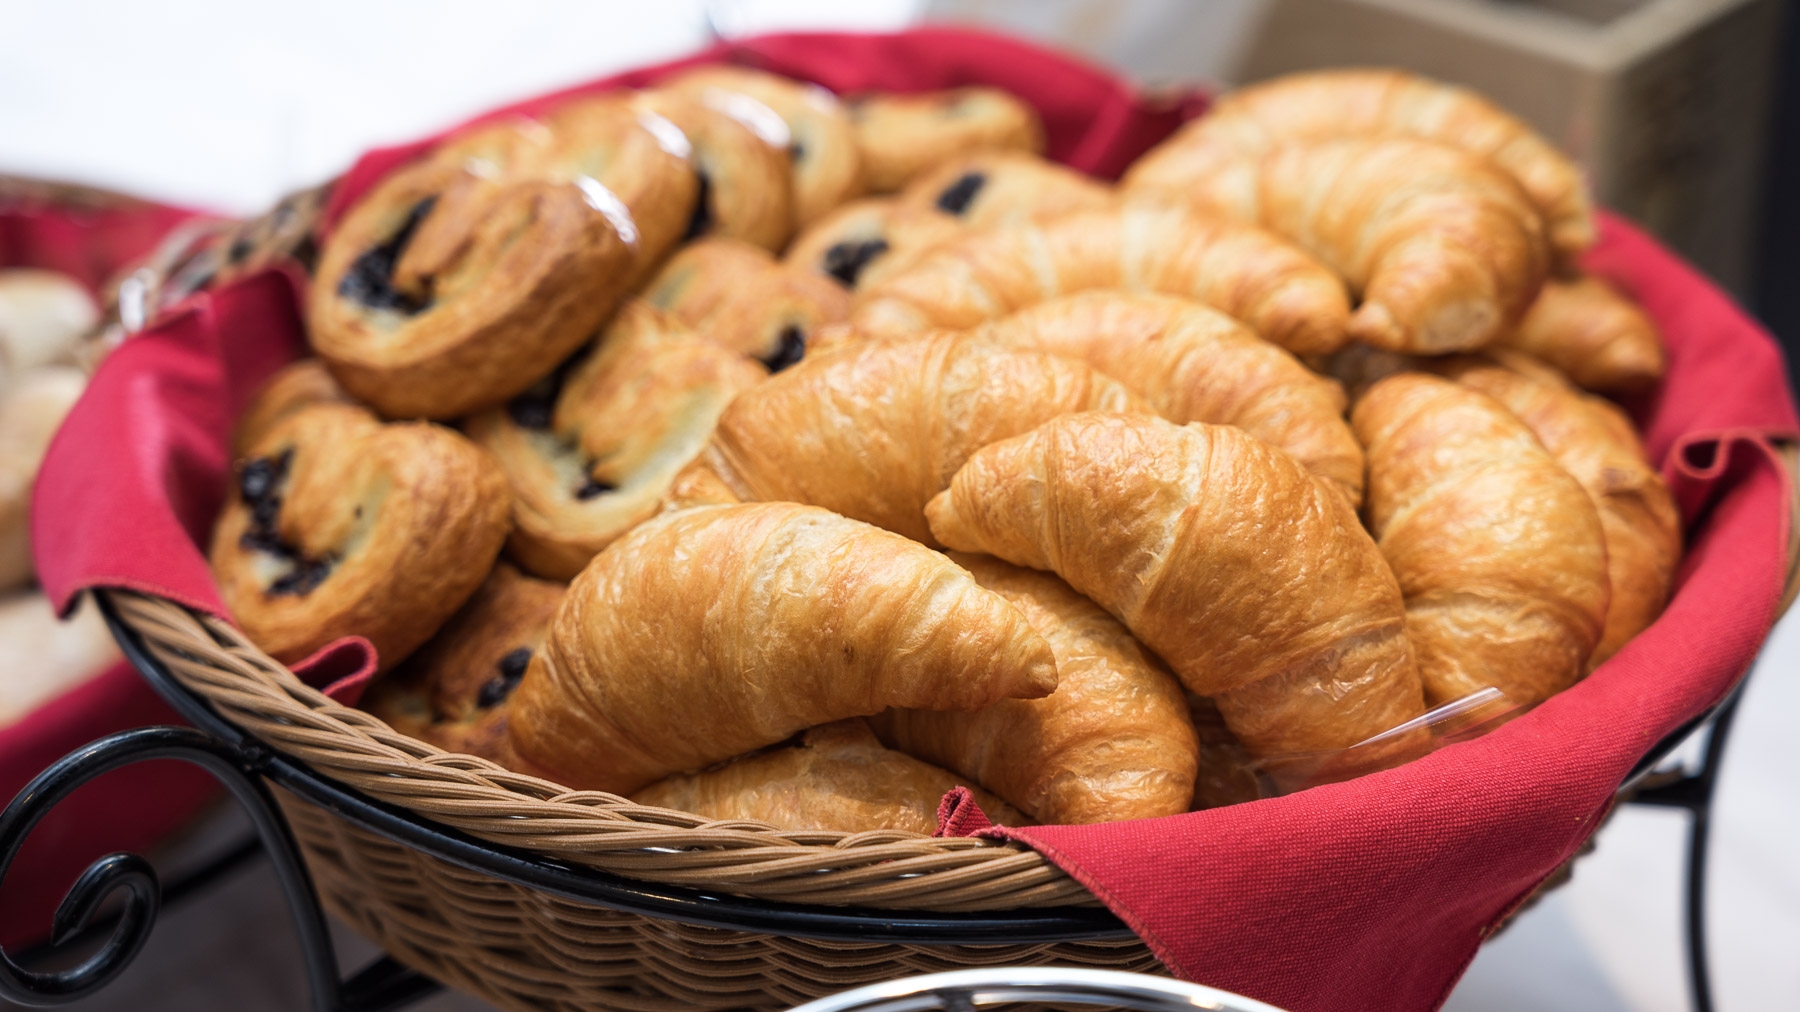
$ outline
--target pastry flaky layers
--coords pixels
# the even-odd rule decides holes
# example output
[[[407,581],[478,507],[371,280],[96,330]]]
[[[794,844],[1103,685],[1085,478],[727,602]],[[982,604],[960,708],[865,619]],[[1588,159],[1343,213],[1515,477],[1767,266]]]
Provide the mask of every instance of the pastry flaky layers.
[[[534,120],[500,119],[455,136],[375,186],[326,237],[308,323],[321,361],[285,372],[247,414],[214,561],[231,607],[256,641],[287,660],[352,632],[376,642],[385,672],[369,703],[399,730],[545,778],[724,819],[843,830],[933,828],[933,795],[966,786],[1002,821],[1080,822],[1161,816],[1303,782],[1306,757],[1352,746],[1374,766],[1417,754],[1407,724],[1427,706],[1488,684],[1533,701],[1575,681],[1656,618],[1681,546],[1673,504],[1619,411],[1579,390],[1642,392],[1667,366],[1655,328],[1629,297],[1572,266],[1592,230],[1578,176],[1540,137],[1468,93],[1398,73],[1326,74],[1243,90],[1109,184],[1048,163],[1035,152],[1067,143],[1018,100],[986,90],[845,98],[746,68],[686,69],[650,89],[574,98]]]

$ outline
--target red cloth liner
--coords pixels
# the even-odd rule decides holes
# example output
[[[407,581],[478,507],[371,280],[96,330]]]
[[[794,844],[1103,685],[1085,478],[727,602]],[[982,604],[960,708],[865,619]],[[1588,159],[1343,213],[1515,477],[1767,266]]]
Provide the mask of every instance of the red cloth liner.
[[[65,889],[91,861],[112,850],[145,851],[177,829],[218,792],[209,774],[180,763],[155,762],[127,767],[84,786],[45,815],[21,849],[0,890],[0,946],[15,950],[41,940]],[[79,209],[41,200],[0,202],[0,267],[32,267],[57,270],[73,276],[97,296],[106,280],[129,263],[149,253],[171,228],[198,215],[195,211],[148,202],[101,209]],[[128,664],[121,662],[41,705],[21,721],[0,729],[0,801],[11,799],[43,769],[70,752],[98,738],[127,728],[182,722]]]
[[[1588,266],[1634,293],[1666,331],[1673,373],[1660,392],[1635,406],[1684,508],[1691,543],[1675,598],[1664,618],[1584,682],[1491,734],[1381,774],[1247,805],[1164,819],[1086,827],[982,828],[985,817],[967,798],[947,797],[941,821],[947,833],[988,832],[1029,843],[1067,870],[1138,931],[1175,973],[1297,1010],[1428,1009],[1440,1004],[1487,932],[1595,829],[1624,773],[1652,744],[1723,696],[1753,658],[1774,618],[1788,535],[1787,487],[1767,441],[1799,429],[1777,345],[1705,281],[1632,228],[1609,218]],[[296,279],[267,273],[201,296],[111,357],[55,443],[36,490],[35,529],[42,580],[60,605],[85,586],[135,586],[216,612],[219,603],[199,547],[225,488],[227,425],[262,378],[301,347]],[[566,95],[643,82],[696,61],[738,58],[847,91],[869,88],[924,89],[971,82],[999,83],[1039,106],[1050,125],[1051,152],[1103,173],[1115,172],[1195,108],[1148,107],[1106,75],[1020,43],[941,28],[889,37],[772,36],[570,90]],[[366,644],[349,643],[297,669],[311,682],[352,690],[344,670],[368,659]],[[341,191],[345,201],[421,146],[376,151],[358,163]],[[539,109],[549,97],[507,111]]]

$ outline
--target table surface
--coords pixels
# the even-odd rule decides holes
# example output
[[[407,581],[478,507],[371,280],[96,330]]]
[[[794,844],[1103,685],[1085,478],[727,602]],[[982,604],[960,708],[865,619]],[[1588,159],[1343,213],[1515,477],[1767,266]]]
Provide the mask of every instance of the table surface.
[[[593,2],[550,0],[505,5],[446,0],[431,7],[317,0],[305,10],[208,0],[131,5],[67,0],[5,6],[0,42],[0,171],[73,178],[227,212],[252,213],[290,190],[328,178],[367,146],[408,138],[505,100],[693,49],[705,41],[707,9],[741,29],[896,27],[924,6],[922,0],[882,0],[854,5],[828,0]],[[1619,811],[1569,885],[1535,907],[1483,950],[1445,1008],[1452,1012],[1537,1008],[1614,1012],[1674,1012],[1687,1008],[1679,917],[1687,815],[1672,809]],[[1788,716],[1800,712],[1800,614],[1779,626],[1752,678],[1731,742],[1714,816],[1710,922],[1715,996],[1721,1010],[1800,1008],[1800,789],[1800,757],[1793,748]],[[199,900],[166,914],[143,955],[117,984],[79,1009],[153,1012],[203,1009],[284,1010],[304,1007],[304,986],[278,890],[266,864],[253,864]],[[221,811],[173,854],[176,862],[241,835],[244,825],[234,812]],[[339,929],[344,965],[356,966],[373,954],[368,944]],[[441,995],[418,1007],[433,1012],[487,1007],[462,995]]]

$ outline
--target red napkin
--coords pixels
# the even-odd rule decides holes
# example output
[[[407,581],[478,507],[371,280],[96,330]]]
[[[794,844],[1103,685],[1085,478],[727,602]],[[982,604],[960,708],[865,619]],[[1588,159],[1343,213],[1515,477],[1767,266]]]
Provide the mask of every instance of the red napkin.
[[[51,811],[32,833],[0,888],[0,945],[14,950],[40,939],[48,930],[50,914],[76,876],[90,861],[112,850],[143,851],[187,821],[217,790],[212,777],[189,767],[164,762],[128,767],[84,787]],[[106,280],[127,264],[149,253],[170,229],[198,214],[186,209],[138,201],[100,209],[81,209],[42,200],[0,200],[0,267],[38,267],[69,273],[97,295]],[[9,800],[43,769],[75,749],[105,735],[132,727],[181,722],[129,665],[122,662],[44,704],[15,725],[0,729],[0,801]]]
[[[948,799],[945,832],[998,832],[1038,848],[1088,887],[1138,932],[1175,973],[1297,1010],[1426,1009],[1439,1005],[1488,930],[1594,830],[1628,768],[1655,742],[1721,697],[1753,658],[1774,617],[1787,546],[1787,488],[1766,440],[1796,433],[1795,412],[1776,345],[1722,295],[1639,232],[1610,219],[1588,265],[1636,295],[1666,331],[1673,374],[1657,395],[1638,405],[1652,451],[1674,483],[1689,525],[1689,552],[1675,599],[1663,619],[1584,682],[1486,737],[1451,747],[1399,769],[1278,799],[1180,817],[1100,826],[989,830],[981,813]],[[199,299],[111,358],[54,446],[36,495],[38,554],[46,585],[60,602],[86,585],[133,586],[214,610],[218,601],[197,546],[224,490],[226,426],[256,382],[299,347],[298,306],[286,277],[264,274]],[[1112,174],[1201,105],[1151,107],[1104,74],[1016,42],[941,28],[892,36],[775,36],[596,83],[564,94],[649,82],[670,69],[703,60],[738,59],[847,91],[879,87],[917,90],[974,82],[1000,84],[1039,106],[1049,126],[1051,153],[1089,170]],[[423,145],[372,152],[346,176],[342,204]],[[315,682],[343,674],[314,666],[300,671]],[[501,113],[539,109],[555,95]]]

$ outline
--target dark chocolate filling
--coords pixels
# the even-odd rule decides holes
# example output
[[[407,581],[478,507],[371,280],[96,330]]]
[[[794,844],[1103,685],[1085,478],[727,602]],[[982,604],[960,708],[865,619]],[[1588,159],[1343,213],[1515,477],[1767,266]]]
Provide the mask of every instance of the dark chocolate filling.
[[[499,674],[484,684],[479,691],[476,702],[479,707],[491,707],[506,699],[517,686],[526,671],[533,652],[530,647],[520,647],[503,656],[497,664]]]
[[[418,313],[429,307],[433,301],[429,292],[422,296],[397,290],[393,285],[393,275],[398,262],[419,226],[435,204],[436,196],[430,196],[415,204],[398,230],[386,240],[360,254],[352,263],[339,284],[338,294],[373,309],[390,309],[409,315]]]
[[[556,369],[507,403],[506,410],[513,422],[523,428],[537,430],[549,430],[553,425],[555,405],[575,365],[588,350],[584,348],[558,365]]]
[[[759,359],[772,373],[777,373],[801,361],[805,354],[806,348],[805,336],[797,325],[790,325],[782,329],[778,337],[778,347],[768,355]]]
[[[936,201],[937,207],[950,214],[962,215],[986,182],[986,176],[979,172],[969,172],[960,177],[940,194]]]
[[[796,139],[788,146],[788,152],[791,162],[797,164],[801,162],[805,159],[807,153],[807,149],[803,141]]]
[[[574,495],[577,500],[586,501],[616,490],[616,486],[588,475],[585,479],[583,484],[575,489]]]
[[[704,170],[697,169],[696,174],[698,183],[693,211],[682,241],[692,240],[708,232],[712,228],[713,222],[711,203],[711,184],[709,176]]]
[[[251,510],[251,524],[239,540],[244,548],[274,555],[292,563],[293,568],[270,585],[267,592],[271,596],[304,596],[321,585],[330,574],[336,560],[329,556],[318,558],[311,557],[281,537],[278,527],[282,499],[277,490],[287,473],[293,453],[291,448],[274,457],[255,458],[246,463],[239,474],[238,489],[240,497]]]
[[[889,250],[889,244],[885,239],[877,238],[861,242],[852,240],[839,243],[828,248],[825,252],[821,262],[823,271],[847,286],[854,287],[862,271],[875,259]]]

